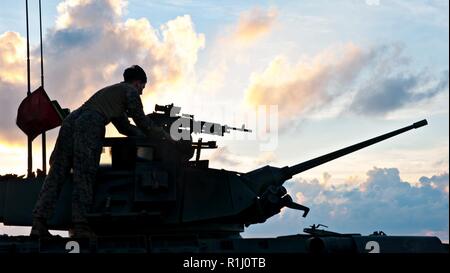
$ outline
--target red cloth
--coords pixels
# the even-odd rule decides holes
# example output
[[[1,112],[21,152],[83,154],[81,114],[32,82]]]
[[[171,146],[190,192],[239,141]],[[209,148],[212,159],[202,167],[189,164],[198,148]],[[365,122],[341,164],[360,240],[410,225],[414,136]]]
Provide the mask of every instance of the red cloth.
[[[23,132],[33,140],[38,135],[46,131],[57,127],[62,124],[62,118],[57,111],[43,88],[40,87],[34,91],[22,101],[18,109],[16,124]]]

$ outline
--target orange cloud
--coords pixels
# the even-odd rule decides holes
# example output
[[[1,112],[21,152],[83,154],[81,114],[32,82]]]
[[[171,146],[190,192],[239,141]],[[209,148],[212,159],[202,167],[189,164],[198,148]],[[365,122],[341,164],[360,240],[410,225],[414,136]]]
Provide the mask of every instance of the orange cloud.
[[[305,113],[326,102],[331,99],[332,93],[332,89],[337,86],[350,82],[355,79],[366,62],[367,58],[367,54],[353,44],[348,44],[335,49],[326,50],[309,59],[292,64],[283,56],[279,56],[274,59],[263,72],[252,74],[249,85],[246,91],[246,102],[250,105],[278,105],[279,112],[282,117],[289,117]]]
[[[261,167],[265,165],[273,164],[277,159],[275,153],[271,152],[262,152],[255,156],[246,156],[235,152],[230,150],[227,146],[223,146],[211,152],[208,158],[212,167],[215,168],[233,169],[235,171],[247,172]]]
[[[11,143],[15,143],[20,142],[22,134],[15,124],[15,119],[18,106],[22,100],[26,95],[26,41],[18,32],[6,32],[0,35],[0,106],[2,117],[0,120],[0,141],[7,141]],[[0,150],[4,151],[4,145]],[[33,59],[30,64],[34,64]]]
[[[234,36],[236,40],[246,43],[251,42],[261,37],[272,29],[277,17],[277,13],[276,9],[272,8],[267,10],[262,10],[258,8],[255,8],[251,10],[241,14],[239,20]]]
[[[27,158],[26,147],[22,145],[13,144],[8,142],[0,141],[0,175],[10,173],[23,174],[25,173]]]
[[[26,78],[26,43],[25,39],[18,34],[20,33],[8,31],[0,35],[0,81],[6,83],[12,84],[21,83],[25,82]]]
[[[247,50],[257,41],[264,36],[270,33],[276,23],[277,15],[277,10],[273,8],[265,10],[256,7],[240,14],[239,19],[231,24],[226,26],[220,31],[222,35],[218,35],[209,48],[208,63],[203,73],[200,73],[200,79],[197,84],[196,89],[199,93],[210,94],[217,94],[223,87],[229,83],[226,79],[231,66],[238,67],[247,62],[251,61]]]

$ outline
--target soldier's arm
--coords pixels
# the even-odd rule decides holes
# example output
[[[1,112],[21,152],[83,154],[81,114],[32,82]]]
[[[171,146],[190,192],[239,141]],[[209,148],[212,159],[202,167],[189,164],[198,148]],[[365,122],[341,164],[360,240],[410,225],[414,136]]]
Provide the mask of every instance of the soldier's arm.
[[[118,131],[120,133],[127,136],[145,136],[145,134],[136,126],[132,125],[129,121],[128,117],[125,114],[121,116],[122,117],[112,119],[111,121]]]
[[[155,125],[153,123],[144,113],[142,103],[139,94],[134,90],[128,90],[126,94],[127,94],[127,108],[128,114],[133,120],[138,128],[142,130],[146,135],[150,137],[163,138],[170,140],[172,140],[169,134],[165,132],[162,128]]]

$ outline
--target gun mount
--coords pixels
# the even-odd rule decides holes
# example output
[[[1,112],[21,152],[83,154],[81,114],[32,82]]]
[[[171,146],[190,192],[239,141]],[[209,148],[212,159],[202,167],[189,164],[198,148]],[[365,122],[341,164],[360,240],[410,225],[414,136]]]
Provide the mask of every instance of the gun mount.
[[[103,146],[111,148],[111,164],[100,166],[94,190],[94,199],[91,212],[87,215],[90,225],[99,237],[114,245],[124,238],[139,241],[140,250],[152,252],[165,251],[206,251],[221,252],[225,251],[292,252],[366,252],[366,243],[374,240],[374,236],[362,236],[358,234],[341,234],[319,230],[317,225],[304,231],[310,234],[301,234],[276,238],[242,239],[239,234],[249,225],[264,222],[285,207],[303,211],[302,217],[307,217],[310,208],[294,202],[282,184],[297,174],[402,133],[426,125],[428,121],[422,120],[411,125],[292,166],[278,167],[266,166],[246,173],[210,168],[207,160],[200,160],[198,152],[196,160],[188,161],[183,149],[166,141],[149,139],[144,137],[106,138]],[[0,181],[0,221],[7,225],[31,225],[31,212],[42,184],[43,178],[26,179],[10,176],[6,181]],[[391,252],[448,252],[448,245],[443,245],[437,237],[381,236],[383,248]],[[66,230],[71,227],[70,219],[71,181],[67,181],[63,187],[54,216],[49,223],[51,228]],[[167,115],[173,107],[158,108],[160,113],[153,113],[153,120],[167,130],[182,117]],[[218,147],[215,142],[188,142],[191,149],[212,148]],[[7,236],[3,244],[14,244],[14,238]],[[175,242],[177,246],[167,247],[168,242]],[[189,135],[194,131],[192,126],[188,129]],[[97,244],[97,251],[102,251],[102,247]],[[0,251],[3,242],[0,235]],[[415,245],[408,249],[404,245]],[[189,118],[189,122],[193,123],[193,118]]]

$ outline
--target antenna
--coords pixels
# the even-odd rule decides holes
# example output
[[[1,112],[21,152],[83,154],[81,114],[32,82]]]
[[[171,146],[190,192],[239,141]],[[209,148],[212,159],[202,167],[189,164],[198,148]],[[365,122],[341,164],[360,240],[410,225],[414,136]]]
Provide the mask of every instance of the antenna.
[[[29,39],[29,34],[28,13],[28,0],[26,0],[26,23],[27,43],[27,82],[28,86],[27,91],[27,95],[28,97],[31,93],[30,88],[30,60]],[[33,173],[32,170],[32,142],[31,138],[27,135],[28,153],[28,162],[27,177],[31,178]]]
[[[39,11],[40,31],[40,50],[41,70],[41,85],[43,89],[44,87],[44,77],[43,58],[43,52],[42,33],[42,25],[41,6],[41,0],[39,0]],[[44,176],[46,173],[46,134],[45,130],[42,134],[42,169]]]

